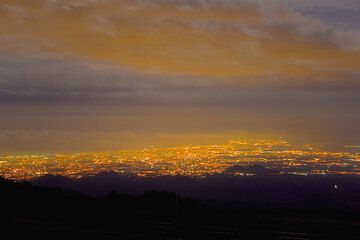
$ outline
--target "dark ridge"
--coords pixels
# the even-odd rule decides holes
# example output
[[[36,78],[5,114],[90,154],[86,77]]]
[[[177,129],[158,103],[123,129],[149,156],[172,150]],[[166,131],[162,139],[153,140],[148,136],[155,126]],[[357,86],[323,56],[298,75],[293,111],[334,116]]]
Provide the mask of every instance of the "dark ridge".
[[[188,239],[311,239],[354,239],[360,236],[359,226],[360,222],[359,208],[346,209],[341,207],[335,208],[326,205],[304,205],[300,208],[284,204],[255,204],[251,202],[239,202],[234,206],[225,201],[218,205],[211,205],[167,191],[147,191],[139,195],[132,195],[112,190],[102,198],[67,190],[57,187],[36,186],[28,182],[15,182],[0,178],[0,224],[3,236],[11,234],[13,239],[26,239],[30,238],[43,239]],[[59,179],[72,182],[76,181],[60,177],[47,176],[42,178],[53,181]],[[177,179],[191,183],[204,181],[181,177]],[[211,177],[212,181],[218,182],[220,178],[228,178],[228,176],[219,175]],[[173,177],[162,177],[149,180],[170,181]],[[124,176],[111,175],[117,179],[123,179]],[[241,178],[248,183],[250,178]],[[96,179],[100,176],[96,176],[89,179]],[[148,181],[142,177],[141,181]],[[322,200],[327,204],[327,199]]]
[[[221,174],[209,176],[200,179],[180,176],[139,177],[132,175],[119,175],[115,173],[101,173],[95,176],[86,177],[79,179],[70,179],[58,176],[47,176],[41,177],[32,181],[32,184],[51,187],[60,187],[67,190],[72,189],[89,195],[93,195],[99,197],[105,196],[112,190],[134,195],[139,195],[150,190],[175,192],[179,196],[194,198],[209,203],[217,203],[237,206],[238,203],[248,202],[252,204],[267,205],[275,205],[288,206],[302,208],[310,205],[315,206],[326,206],[334,208],[352,209],[360,209],[360,177],[347,175],[310,175],[306,176],[267,174],[260,174],[252,176],[234,176],[230,174]],[[256,169],[263,169],[257,166]]]

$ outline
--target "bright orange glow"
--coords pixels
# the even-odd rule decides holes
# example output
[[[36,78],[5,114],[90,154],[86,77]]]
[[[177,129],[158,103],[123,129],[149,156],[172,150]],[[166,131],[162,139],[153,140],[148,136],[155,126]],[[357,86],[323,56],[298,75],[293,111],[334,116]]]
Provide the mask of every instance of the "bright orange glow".
[[[20,180],[33,178],[49,174],[60,175],[72,178],[79,178],[94,175],[101,172],[115,172],[121,174],[134,174],[142,176],[180,175],[184,176],[201,177],[208,175],[223,173],[238,175],[252,175],[257,173],[245,171],[225,172],[230,166],[247,166],[260,165],[267,168],[277,170],[271,174],[295,174],[299,175],[316,174],[360,174],[360,152],[328,152],[319,150],[316,146],[307,145],[303,146],[295,146],[285,141],[279,140],[265,140],[249,141],[241,140],[219,145],[198,145],[169,148],[151,148],[140,150],[125,150],[109,153],[58,154],[50,156],[36,155],[13,155],[2,157],[0,161],[0,174],[7,178]]]

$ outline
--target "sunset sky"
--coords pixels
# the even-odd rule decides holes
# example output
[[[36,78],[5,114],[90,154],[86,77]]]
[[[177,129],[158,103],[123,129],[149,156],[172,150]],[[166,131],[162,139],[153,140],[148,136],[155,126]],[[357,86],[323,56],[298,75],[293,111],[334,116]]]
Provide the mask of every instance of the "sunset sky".
[[[321,143],[335,145],[360,144],[360,0],[126,0],[0,0],[0,153],[107,151],[152,146],[173,146],[185,144],[221,143],[234,138],[285,138],[296,142]]]

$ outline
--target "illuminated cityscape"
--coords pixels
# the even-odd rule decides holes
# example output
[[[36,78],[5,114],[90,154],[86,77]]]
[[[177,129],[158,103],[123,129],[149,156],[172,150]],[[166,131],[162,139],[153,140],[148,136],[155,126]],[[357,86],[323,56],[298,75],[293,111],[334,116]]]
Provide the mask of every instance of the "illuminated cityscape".
[[[209,240],[262,239],[323,240],[360,239],[360,0],[0,0],[0,236],[9,236],[13,239],[142,240]]]
[[[240,140],[218,145],[195,145],[167,148],[159,148],[153,147],[140,150],[123,150],[115,152],[66,154],[42,155],[8,155],[0,158],[0,173],[4,178],[19,180],[26,180],[50,174],[64,176],[72,178],[78,178],[95,175],[101,172],[113,172],[121,174],[134,174],[141,177],[152,176],[177,175],[197,177],[223,173],[235,175],[252,175],[257,174],[256,170],[252,171],[244,170],[240,167],[255,166],[268,170],[268,174],[294,174],[298,175],[319,174],[360,174],[360,152],[356,146],[348,146],[355,151],[336,152],[322,151],[319,146],[308,145],[300,146],[293,145],[288,142],[280,140],[255,140],[251,141]],[[235,171],[227,171],[235,166],[241,166]]]

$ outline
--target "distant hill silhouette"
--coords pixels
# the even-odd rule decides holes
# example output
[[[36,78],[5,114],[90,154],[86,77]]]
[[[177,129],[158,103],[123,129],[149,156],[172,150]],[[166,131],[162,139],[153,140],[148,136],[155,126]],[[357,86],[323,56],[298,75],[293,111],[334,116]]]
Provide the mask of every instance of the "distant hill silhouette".
[[[42,185],[52,187],[60,187],[60,186],[66,189],[68,188],[72,188],[72,185],[74,181],[71,179],[63,176],[55,175],[45,175],[43,176],[42,176],[33,180],[32,182],[37,185]]]
[[[360,176],[348,176],[332,175],[322,176],[318,175],[314,176],[277,175],[265,174],[261,174],[253,176],[236,176],[225,174],[214,175],[199,179],[195,178],[180,176],[171,176],[149,177],[145,178],[134,176],[119,175],[115,173],[102,173],[95,176],[75,180],[57,176],[46,176],[32,180],[33,184],[52,187],[60,187],[64,189],[73,189],[87,194],[101,197],[113,190],[129,194],[138,195],[150,190],[176,192],[179,196],[195,198],[208,203],[219,203],[234,204],[246,202],[261,205],[268,204],[297,206],[300,207],[308,205],[325,205],[337,207],[340,206],[350,208],[360,208]],[[249,171],[259,171],[268,173],[274,171],[265,169],[261,166],[254,166],[245,169]],[[238,167],[229,169],[231,172],[240,170]],[[242,166],[240,171],[245,171]]]
[[[120,239],[267,239],[354,239],[359,236],[360,214],[358,204],[333,205],[346,196],[353,202],[358,196],[358,192],[352,195],[343,195],[348,191],[353,192],[356,188],[347,188],[347,183],[358,184],[358,177],[344,178],[331,177],[319,183],[319,178],[282,177],[256,177],[236,178],[225,175],[216,175],[202,180],[183,177],[139,178],[133,176],[123,176],[111,173],[103,173],[93,177],[77,180],[73,180],[57,176],[44,176],[36,181],[56,185],[63,184],[70,186],[86,186],[90,184],[98,183],[97,187],[101,186],[99,180],[121,181],[120,186],[124,186],[130,181],[135,182],[134,187],[142,185],[148,188],[160,184],[164,188],[172,187],[176,184],[186,184],[178,188],[193,187],[203,193],[202,187],[207,188],[216,187],[212,191],[222,190],[221,194],[227,193],[223,186],[233,187],[233,192],[241,192],[240,195],[252,193],[252,197],[271,199],[271,197],[277,198],[282,194],[292,194],[296,192],[308,198],[303,205],[295,205],[271,202],[257,201],[251,202],[247,201],[239,202],[235,205],[221,197],[222,202],[215,205],[179,196],[174,193],[166,191],[147,191],[139,195],[132,195],[112,190],[102,197],[94,197],[77,191],[51,187],[37,186],[27,182],[15,182],[0,178],[0,222],[2,236],[11,235],[13,239]],[[328,190],[320,193],[312,191],[328,186],[329,181],[336,181],[344,191],[329,199]],[[319,200],[307,202],[313,196]],[[274,195],[269,195],[270,191],[278,192]],[[260,188],[250,190],[255,186]],[[265,192],[256,194],[259,190]],[[229,182],[235,183],[229,186]]]

